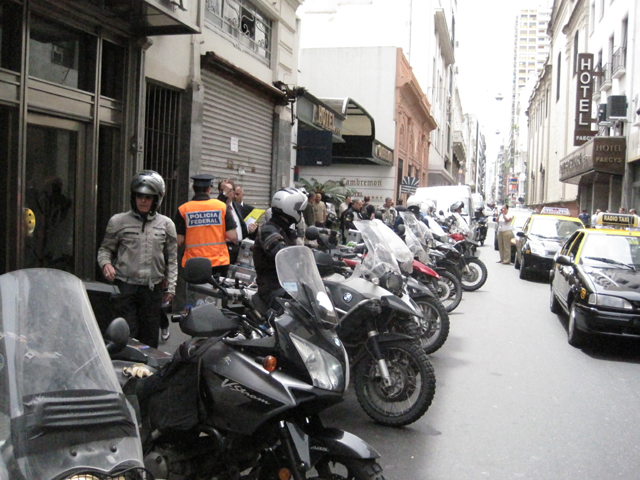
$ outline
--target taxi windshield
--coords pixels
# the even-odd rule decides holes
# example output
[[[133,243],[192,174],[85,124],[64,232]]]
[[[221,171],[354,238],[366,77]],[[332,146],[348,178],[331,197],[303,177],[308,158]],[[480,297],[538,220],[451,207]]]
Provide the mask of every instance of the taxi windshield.
[[[580,258],[581,263],[604,263],[610,266],[640,266],[640,238],[632,236],[606,235],[589,235],[585,240]]]
[[[530,233],[543,238],[552,239],[566,239],[572,235],[577,230],[583,226],[580,222],[552,217],[536,216],[533,220],[533,222]]]

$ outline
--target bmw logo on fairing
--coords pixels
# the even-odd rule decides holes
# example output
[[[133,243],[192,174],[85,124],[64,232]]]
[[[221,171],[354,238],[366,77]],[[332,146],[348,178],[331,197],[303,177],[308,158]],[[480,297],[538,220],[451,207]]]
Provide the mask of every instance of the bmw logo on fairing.
[[[334,339],[333,339],[335,344],[339,347],[341,346],[341,342],[339,338],[338,337],[334,337]]]
[[[353,298],[352,294],[347,292],[343,296],[343,300],[347,303],[351,302]]]

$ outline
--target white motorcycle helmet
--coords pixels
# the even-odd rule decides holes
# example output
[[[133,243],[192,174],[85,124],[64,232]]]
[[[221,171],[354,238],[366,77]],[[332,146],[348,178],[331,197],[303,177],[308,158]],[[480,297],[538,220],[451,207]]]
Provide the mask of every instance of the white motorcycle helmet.
[[[434,202],[430,200],[426,200],[421,203],[420,208],[421,213],[428,216],[434,216],[436,211],[436,206]]]
[[[295,188],[285,188],[276,192],[272,198],[271,207],[273,214],[279,214],[292,222],[297,224],[302,219],[302,213],[307,206],[308,200],[306,194]]]
[[[421,202],[417,197],[413,196],[411,196],[407,201],[406,205],[408,210],[416,215],[419,215],[420,211]]]

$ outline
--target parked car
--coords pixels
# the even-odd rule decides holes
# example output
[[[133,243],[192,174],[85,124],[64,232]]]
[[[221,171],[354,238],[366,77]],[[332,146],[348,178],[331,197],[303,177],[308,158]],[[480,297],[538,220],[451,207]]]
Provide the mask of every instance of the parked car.
[[[522,230],[522,228],[534,211],[530,209],[520,208],[509,208],[509,214],[513,216],[512,223],[514,236],[511,241],[511,262],[515,262],[516,244],[516,236],[518,232]],[[494,249],[499,251],[498,244],[498,224],[496,221],[494,231]]]
[[[632,215],[610,214],[600,213],[596,223],[598,228],[580,229],[574,232],[557,254],[551,271],[550,308],[553,313],[565,312],[569,315],[568,328],[568,343],[579,348],[592,335],[640,337],[640,293],[637,288],[640,283],[640,232],[612,228],[616,226],[638,227],[638,218]]]
[[[568,209],[553,209],[552,212],[561,214],[549,214],[543,209],[541,214],[532,214],[525,223],[521,231],[517,232],[515,239],[516,243],[516,253],[514,263],[515,268],[520,270],[519,278],[524,279],[535,273],[541,273],[548,276],[552,266],[554,257],[568,238],[577,230],[585,227],[578,217],[571,217]]]

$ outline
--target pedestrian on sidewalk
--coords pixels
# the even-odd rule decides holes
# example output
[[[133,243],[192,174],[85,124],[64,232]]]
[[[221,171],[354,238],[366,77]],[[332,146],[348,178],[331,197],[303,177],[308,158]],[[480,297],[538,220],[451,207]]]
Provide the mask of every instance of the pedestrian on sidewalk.
[[[498,263],[507,264],[507,265],[511,263],[511,241],[513,237],[513,230],[512,223],[513,216],[508,213],[509,207],[505,204],[501,209],[497,219],[498,225],[498,244],[500,256]]]
[[[115,301],[115,309],[117,314],[125,318],[130,327],[130,336],[149,346],[157,348],[160,328],[161,304],[171,302],[174,296],[178,273],[177,256],[177,238],[175,226],[172,220],[157,211],[165,195],[165,182],[157,172],[150,170],[144,170],[133,177],[130,186],[131,210],[114,215],[109,221],[104,238],[98,252],[97,259],[105,279],[115,284],[120,292]]]

